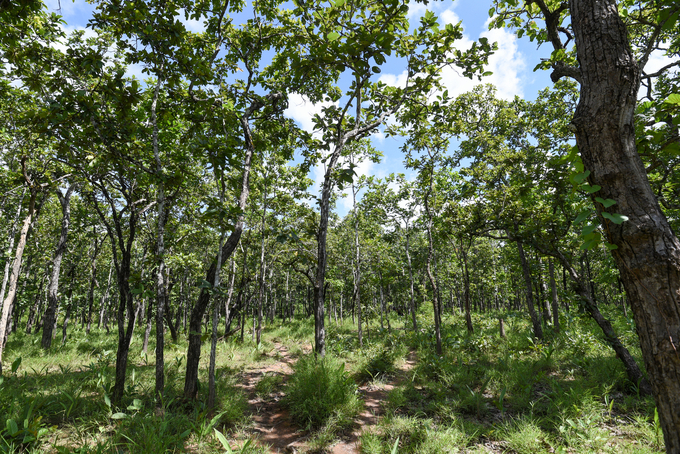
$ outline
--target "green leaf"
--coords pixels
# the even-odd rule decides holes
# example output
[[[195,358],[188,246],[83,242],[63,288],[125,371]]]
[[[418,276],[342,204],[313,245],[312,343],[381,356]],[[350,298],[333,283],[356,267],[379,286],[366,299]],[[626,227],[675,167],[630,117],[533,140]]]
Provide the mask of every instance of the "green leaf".
[[[7,430],[10,436],[14,437],[18,432],[19,431],[18,426],[15,420],[11,418],[6,421]]]
[[[590,171],[588,170],[585,171],[580,173],[574,176],[573,175],[573,180],[578,184],[582,183],[590,174]]]
[[[583,227],[581,235],[584,236],[589,235],[594,231],[596,230],[599,225],[600,224],[590,224],[588,225]]]
[[[338,39],[340,36],[340,34],[336,32],[332,32],[327,35],[327,39],[330,41],[334,41]]]
[[[585,220],[588,216],[589,217],[592,212],[592,210],[585,210],[579,213],[579,214],[574,221],[574,223],[578,224]]]
[[[611,251],[612,250],[618,249],[618,247],[617,245],[606,242],[604,244],[607,249]]]
[[[12,373],[15,374],[20,366],[22,361],[22,357],[18,357],[12,362],[11,369]]]
[[[616,204],[616,201],[615,201],[611,199],[603,199],[599,197],[596,197],[595,200],[601,204],[606,208],[608,208]]]
[[[398,452],[399,438],[401,437],[398,437],[395,442],[392,448],[391,453],[392,454],[397,454]]]
[[[227,453],[228,453],[232,454],[233,452],[226,438],[219,430],[215,428],[214,430],[217,437],[220,442],[223,446]]]
[[[616,224],[621,224],[624,222],[629,220],[630,219],[626,216],[616,213],[614,213],[602,212],[602,216],[607,219]]]
[[[593,185],[593,186],[586,184],[582,186],[582,190],[590,194],[594,193],[600,190],[601,188],[601,186],[597,185]]]
[[[664,102],[668,104],[671,104],[680,105],[680,94],[677,94],[673,93],[675,94],[670,94],[666,100]]]
[[[111,419],[113,419],[118,420],[127,418],[127,414],[120,412],[119,412],[111,415]]]

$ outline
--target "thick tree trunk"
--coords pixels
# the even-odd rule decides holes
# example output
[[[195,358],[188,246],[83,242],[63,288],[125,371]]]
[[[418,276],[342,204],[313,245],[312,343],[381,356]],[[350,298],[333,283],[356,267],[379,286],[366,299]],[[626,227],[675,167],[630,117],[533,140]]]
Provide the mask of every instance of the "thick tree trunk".
[[[56,190],[62,209],[62,214],[61,231],[52,262],[53,263],[52,274],[48,289],[48,305],[44,317],[41,345],[42,349],[50,349],[53,337],[53,327],[55,327],[57,311],[59,304],[59,277],[62,260],[65,253],[70,223],[70,198],[76,185],[71,185],[63,196],[59,189]]]
[[[587,181],[602,188],[591,195],[618,202],[607,210],[628,217],[628,221],[616,225],[603,217],[604,206],[594,201],[609,242],[618,247],[612,253],[622,277],[634,316],[646,367],[649,374],[668,453],[680,453],[680,304],[677,296],[680,292],[680,243],[670,227],[650,187],[643,164],[637,152],[633,119],[640,79],[640,71],[630,47],[626,28],[621,20],[614,0],[570,0],[571,20],[574,29],[582,82],[580,100],[573,120],[577,143],[586,170],[591,171]]]

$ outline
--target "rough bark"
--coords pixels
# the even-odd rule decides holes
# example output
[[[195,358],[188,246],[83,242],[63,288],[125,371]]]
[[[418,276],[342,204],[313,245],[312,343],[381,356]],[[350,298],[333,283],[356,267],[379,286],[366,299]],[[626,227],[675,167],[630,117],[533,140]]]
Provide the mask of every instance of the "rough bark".
[[[573,121],[577,142],[585,169],[590,171],[588,183],[601,186],[601,190],[591,195],[618,202],[607,210],[626,216],[629,220],[618,225],[603,217],[604,206],[594,202],[606,233],[607,241],[618,247],[612,253],[619,269],[635,320],[644,360],[652,385],[667,452],[680,453],[680,321],[680,243],[670,227],[652,191],[636,147],[633,118],[640,81],[640,71],[628,41],[627,31],[618,14],[615,0],[570,0],[569,4],[581,71],[581,94]]]

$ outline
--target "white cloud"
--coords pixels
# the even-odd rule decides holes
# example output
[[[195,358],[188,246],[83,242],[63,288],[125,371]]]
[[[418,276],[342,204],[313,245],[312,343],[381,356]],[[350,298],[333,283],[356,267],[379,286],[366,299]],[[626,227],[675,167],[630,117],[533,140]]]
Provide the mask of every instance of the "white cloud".
[[[456,68],[446,68],[442,73],[443,81],[448,90],[450,95],[455,96],[470,91],[475,85],[490,83],[497,87],[499,97],[506,99],[512,99],[515,95],[522,96],[523,92],[522,82],[519,75],[525,68],[524,58],[518,48],[516,36],[504,29],[485,30],[488,26],[488,20],[484,30],[479,36],[488,38],[489,42],[498,42],[498,48],[490,58],[485,70],[494,73],[489,76],[482,77],[481,82],[478,78],[470,79],[463,76],[461,71]],[[453,11],[448,10],[440,15],[445,24],[457,23],[458,17]],[[470,48],[473,41],[465,34],[462,39],[456,42],[457,48],[462,50]]]
[[[204,21],[187,18],[186,13],[184,9],[179,10],[178,20],[184,24],[187,30],[196,33],[201,33],[206,30],[206,26]]]
[[[410,19],[414,17],[419,17],[423,15],[427,9],[427,7],[424,3],[409,2],[409,6],[408,17]]]
[[[657,72],[667,65],[671,63],[677,59],[664,55],[664,51],[656,50],[651,53],[647,63],[644,68],[644,71],[649,74]]]
[[[305,96],[295,93],[289,94],[289,105],[285,112],[286,116],[290,117],[299,123],[306,132],[314,132],[314,124],[313,119],[316,114],[321,114],[323,108],[334,105],[334,103],[330,102],[313,103]]]
[[[452,8],[451,8],[444,10],[439,16],[441,20],[444,24],[456,24],[461,21],[460,20],[459,16],[454,12]]]
[[[387,73],[380,76],[379,81],[384,83],[390,86],[405,88],[408,75],[408,73],[405,69],[401,74],[397,75]]]
[[[480,36],[488,38],[490,42],[498,42],[498,49],[489,59],[489,69],[494,74],[483,79],[484,82],[494,84],[498,89],[498,94],[501,98],[512,99],[516,95],[523,96],[523,89],[521,80],[519,74],[523,72],[526,66],[524,57],[518,48],[517,37],[512,33],[504,29],[494,29],[483,32]]]
[[[485,70],[494,73],[479,80],[478,78],[470,79],[463,76],[460,69],[453,67],[447,67],[442,70],[442,80],[452,97],[471,91],[476,85],[490,83],[496,86],[498,97],[505,99],[512,99],[515,95],[523,96],[522,80],[520,76],[526,65],[522,54],[519,50],[516,36],[504,29],[487,30],[489,20],[478,37],[486,37],[489,41],[498,43],[498,49],[490,58]],[[393,74],[385,73],[380,77],[380,81],[393,86],[405,87],[408,72],[404,71],[399,74]],[[448,8],[439,15],[442,25],[451,24],[456,24],[460,21],[459,17],[452,8]],[[469,49],[474,41],[465,33],[462,38],[455,43],[456,48],[463,50]]]

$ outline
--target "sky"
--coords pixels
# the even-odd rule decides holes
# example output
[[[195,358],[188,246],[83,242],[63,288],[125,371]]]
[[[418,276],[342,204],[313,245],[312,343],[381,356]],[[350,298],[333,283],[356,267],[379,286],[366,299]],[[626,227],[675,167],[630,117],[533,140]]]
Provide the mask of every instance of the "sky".
[[[527,39],[518,40],[512,32],[506,29],[488,30],[490,1],[454,1],[432,2],[427,6],[421,3],[413,3],[409,11],[410,20],[417,20],[428,8],[437,15],[442,25],[462,21],[465,38],[455,43],[460,49],[467,48],[482,36],[498,44],[498,49],[490,58],[487,70],[493,73],[480,81],[464,78],[451,68],[445,69],[442,76],[450,95],[463,94],[482,82],[496,85],[498,97],[509,99],[517,96],[530,100],[534,100],[540,90],[550,85],[549,73],[545,71],[532,72],[534,67],[543,58],[547,58],[551,52],[547,45],[539,49]],[[414,176],[403,166],[403,156],[400,150],[402,140],[398,138],[385,138],[381,132],[371,136],[373,146],[382,152],[384,157],[381,163],[363,162],[355,169],[358,175],[374,175],[381,178],[393,172],[404,172],[410,180]],[[64,28],[68,32],[85,28],[94,8],[84,0],[46,0],[47,8],[62,15],[65,22]],[[311,133],[313,129],[312,118],[324,105],[314,105],[296,94],[291,94],[286,114]],[[396,85],[403,83],[405,76],[403,69],[388,62],[382,69],[380,79],[387,84]],[[321,167],[314,167],[309,176],[316,182],[311,192],[317,193],[325,170]],[[343,217],[351,208],[351,197],[346,197],[338,200],[336,212]],[[187,21],[181,17],[191,31],[201,31],[203,27],[199,21]],[[140,79],[146,78],[139,67],[132,67],[129,73]]]

